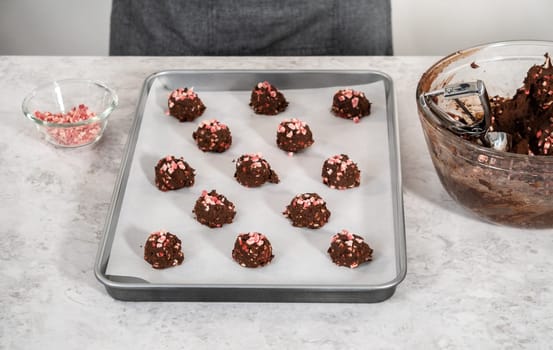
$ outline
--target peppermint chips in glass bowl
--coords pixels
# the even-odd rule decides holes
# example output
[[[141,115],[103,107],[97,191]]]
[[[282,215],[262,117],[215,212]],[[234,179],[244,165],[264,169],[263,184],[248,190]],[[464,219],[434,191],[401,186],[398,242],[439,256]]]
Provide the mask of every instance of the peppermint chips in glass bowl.
[[[118,98],[115,92],[104,83],[98,81],[79,79],[67,79],[54,81],[36,88],[25,97],[22,104],[22,110],[25,116],[33,122],[40,133],[47,141],[56,146],[71,148],[93,144],[101,138],[108,122],[108,118],[118,104]]]

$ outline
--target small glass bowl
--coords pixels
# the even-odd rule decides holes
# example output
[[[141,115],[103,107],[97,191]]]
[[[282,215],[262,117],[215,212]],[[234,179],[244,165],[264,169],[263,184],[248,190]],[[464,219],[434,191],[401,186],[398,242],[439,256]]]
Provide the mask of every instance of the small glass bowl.
[[[98,81],[78,79],[65,79],[51,82],[36,88],[25,97],[22,104],[22,110],[25,116],[33,122],[40,133],[47,141],[57,146],[70,148],[89,145],[99,140],[102,136],[107,124],[109,116],[118,104],[118,98],[115,92],[105,84]],[[60,123],[44,121],[36,116],[35,112],[49,112],[53,114],[61,113],[66,114],[73,108],[77,108],[82,105],[87,106],[90,112],[94,112],[95,116],[88,119],[72,123]]]
[[[490,44],[471,48],[453,53],[431,66],[423,75],[418,84],[416,93],[419,117],[432,161],[443,186],[453,199],[485,220],[496,223],[519,227],[538,228],[553,228],[553,156],[532,156],[503,152],[482,146],[466,140],[437,124],[432,116],[421,106],[419,99],[420,94],[443,88],[447,84],[475,81],[479,79],[484,81],[490,98],[497,95],[511,98],[522,84],[527,72],[531,66],[544,64],[544,53],[553,54],[553,42],[541,41],[510,41]]]

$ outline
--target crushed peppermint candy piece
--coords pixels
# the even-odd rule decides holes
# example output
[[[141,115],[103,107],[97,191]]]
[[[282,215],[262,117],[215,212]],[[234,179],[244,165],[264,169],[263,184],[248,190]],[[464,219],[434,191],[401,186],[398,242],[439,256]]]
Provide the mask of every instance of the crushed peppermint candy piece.
[[[193,99],[197,98],[197,94],[194,92],[193,87],[189,88],[178,88],[170,93],[169,97],[176,101],[181,100],[189,99]]]
[[[96,117],[96,113],[89,110],[88,106],[81,104],[79,106],[71,108],[67,113],[56,113],[35,111],[33,115],[38,119],[51,124],[65,124],[58,126],[51,125],[43,127],[48,136],[57,144],[63,146],[79,146],[91,143],[99,139],[105,126],[105,121],[99,121],[77,126],[69,126],[66,124],[82,123],[87,121]]]

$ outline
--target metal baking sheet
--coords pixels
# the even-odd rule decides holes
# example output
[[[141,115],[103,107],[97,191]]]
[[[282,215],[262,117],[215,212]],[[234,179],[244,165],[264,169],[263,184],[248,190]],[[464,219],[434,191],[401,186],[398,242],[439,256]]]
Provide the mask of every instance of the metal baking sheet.
[[[114,193],[95,267],[96,276],[113,298],[126,300],[329,302],[377,302],[389,298],[406,274],[406,260],[401,180],[393,87],[391,79],[381,72],[363,70],[359,71],[165,71],[154,74],[145,80]],[[372,262],[354,270],[333,265],[326,252],[331,236],[344,228],[362,235],[375,250]],[[281,213],[294,195],[303,192],[317,192],[326,200],[332,215],[328,224],[317,230],[294,228]],[[160,229],[166,229],[182,238],[185,260],[182,265],[161,271],[152,269],[143,259],[143,245],[149,233]],[[268,266],[256,269],[243,268],[233,262],[230,253],[237,233],[257,230],[266,234],[272,242],[275,258]],[[237,215],[234,222],[219,229],[211,229],[196,222],[190,210],[201,191],[213,189],[225,195],[237,205]],[[196,184],[191,188],[162,193],[153,185],[153,168],[158,159],[168,154],[184,157],[197,171]],[[254,189],[244,188],[233,180],[234,160],[241,154],[261,152],[281,178],[281,183]],[[320,169],[326,157],[345,152],[358,164],[362,172],[361,187],[342,191],[330,189],[320,182]],[[304,152],[290,157],[275,146],[276,128],[281,119],[296,117],[308,122],[314,134],[315,144]],[[364,90],[373,104],[371,115],[357,124],[331,115],[330,106],[335,89],[348,87]],[[196,148],[191,136],[200,120],[218,119],[228,124],[233,134],[233,146],[223,154],[203,153]],[[165,115],[167,96],[173,89],[186,86],[194,87],[208,108],[202,117],[191,123],[181,123]],[[291,106],[283,113],[271,117],[255,115],[248,106],[250,90],[259,80],[272,82],[284,93]]]

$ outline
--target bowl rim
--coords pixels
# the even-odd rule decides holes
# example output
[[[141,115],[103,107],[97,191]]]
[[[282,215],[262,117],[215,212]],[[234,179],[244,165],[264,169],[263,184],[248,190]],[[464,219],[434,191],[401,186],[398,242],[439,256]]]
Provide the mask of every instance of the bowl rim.
[[[553,41],[543,40],[511,40],[505,41],[492,42],[478,45],[459,50],[452,53],[441,58],[424,71],[417,84],[416,91],[417,108],[420,116],[422,115],[432,128],[443,137],[448,137],[455,136],[460,144],[467,148],[490,157],[501,158],[507,158],[518,161],[531,162],[535,161],[542,163],[553,164],[553,155],[531,155],[500,151],[473,143],[458,136],[449,130],[436,124],[427,116],[420,103],[420,94],[426,89],[423,89],[423,82],[433,75],[441,73],[445,69],[452,63],[465,56],[479,51],[485,49],[494,47],[524,45],[551,46],[553,49]]]
[[[67,128],[88,125],[102,121],[108,117],[118,105],[118,96],[114,90],[105,83],[99,80],[72,78],[68,79],[63,79],[51,81],[37,86],[26,95],[22,102],[21,106],[23,114],[29,119],[39,125],[47,127]],[[35,117],[34,112],[29,110],[28,105],[30,100],[41,90],[54,86],[63,84],[66,83],[83,83],[89,85],[95,85],[103,89],[108,92],[111,98],[111,101],[107,108],[101,112],[97,113],[95,117],[74,123],[63,123],[47,122]]]

